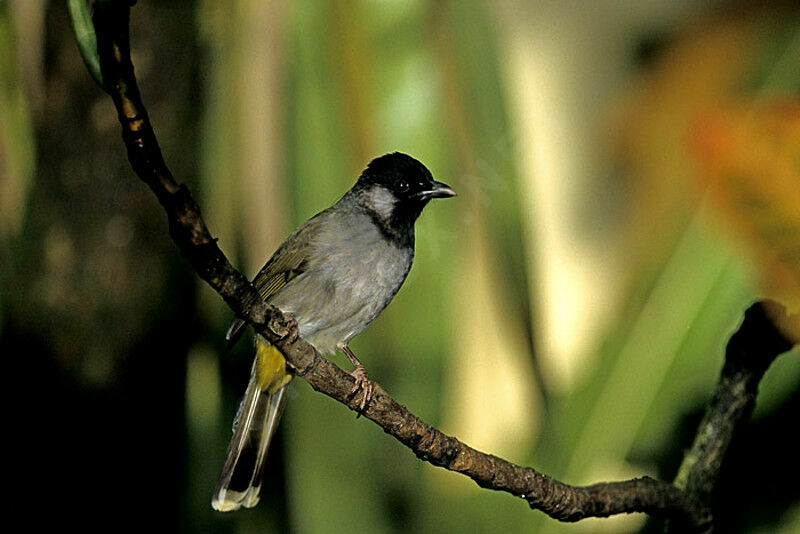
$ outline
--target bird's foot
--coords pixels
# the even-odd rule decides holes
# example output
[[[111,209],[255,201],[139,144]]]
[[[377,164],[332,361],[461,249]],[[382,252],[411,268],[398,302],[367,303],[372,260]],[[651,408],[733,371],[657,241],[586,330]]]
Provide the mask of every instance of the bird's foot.
[[[272,318],[267,326],[272,333],[290,342],[294,342],[299,336],[299,328],[294,314],[286,312],[279,318]]]
[[[368,376],[366,369],[360,362],[348,347],[345,345],[340,348],[348,357],[354,366],[353,370],[347,372],[355,379],[355,384],[350,396],[352,397],[357,395],[359,391],[362,391],[363,395],[359,404],[357,417],[361,415],[371,400],[374,391],[374,387]]]
[[[371,400],[373,392],[373,385],[368,376],[366,370],[362,365],[358,365],[354,370],[347,372],[355,379],[355,384],[350,396],[356,396],[360,390],[363,394],[358,407],[358,415],[361,415]]]

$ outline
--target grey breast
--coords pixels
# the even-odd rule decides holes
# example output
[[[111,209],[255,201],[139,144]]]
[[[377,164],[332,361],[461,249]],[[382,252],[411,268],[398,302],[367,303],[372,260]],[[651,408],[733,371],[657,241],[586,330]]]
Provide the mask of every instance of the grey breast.
[[[413,261],[413,246],[401,248],[385,239],[368,215],[356,210],[343,213],[326,214],[311,242],[311,252],[304,272],[269,300],[282,310],[293,314],[297,318],[300,335],[324,354],[330,354],[362,331],[387,306],[405,279]]]

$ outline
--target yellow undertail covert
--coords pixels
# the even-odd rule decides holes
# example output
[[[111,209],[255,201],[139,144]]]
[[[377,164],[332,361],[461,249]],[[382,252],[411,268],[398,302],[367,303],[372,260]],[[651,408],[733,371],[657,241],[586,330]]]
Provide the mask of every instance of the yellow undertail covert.
[[[287,384],[292,379],[292,375],[287,369],[286,362],[280,351],[260,336],[256,336],[256,348],[257,358],[256,369],[259,387],[262,391],[266,391],[271,395],[276,393],[279,389]]]

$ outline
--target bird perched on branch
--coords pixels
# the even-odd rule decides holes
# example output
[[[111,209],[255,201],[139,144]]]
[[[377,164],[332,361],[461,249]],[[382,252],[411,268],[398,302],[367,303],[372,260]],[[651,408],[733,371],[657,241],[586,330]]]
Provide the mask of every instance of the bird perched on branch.
[[[278,249],[252,281],[263,299],[296,319],[300,336],[322,354],[329,355],[341,349],[355,366],[351,374],[355,380],[354,394],[361,392],[360,411],[364,410],[372,396],[372,385],[363,366],[348,347],[348,342],[366,328],[390,302],[406,278],[414,258],[414,223],[430,199],[451,197],[456,194],[448,185],[435,181],[427,168],[413,157],[400,153],[391,153],[372,160],[351,189],[334,205],[314,216],[296,230]],[[264,461],[270,440],[278,423],[286,397],[286,388],[293,375],[279,351],[260,335],[255,335],[256,352],[248,385],[233,424],[233,435],[222,472],[212,500],[212,507],[221,512],[256,506],[259,499]],[[237,318],[231,326],[226,337],[230,346],[239,338],[246,323]]]

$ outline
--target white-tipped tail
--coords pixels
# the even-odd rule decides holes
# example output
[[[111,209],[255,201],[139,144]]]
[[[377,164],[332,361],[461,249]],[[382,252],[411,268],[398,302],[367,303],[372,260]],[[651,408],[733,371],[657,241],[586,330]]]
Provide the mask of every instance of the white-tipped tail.
[[[262,481],[263,467],[269,444],[279,421],[285,401],[286,384],[271,394],[260,387],[256,362],[253,369],[244,397],[241,402],[233,426],[233,436],[228,448],[226,460],[212,500],[212,506],[215,510],[223,512],[236,510],[243,506],[247,508],[253,507],[258,503]]]

